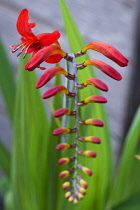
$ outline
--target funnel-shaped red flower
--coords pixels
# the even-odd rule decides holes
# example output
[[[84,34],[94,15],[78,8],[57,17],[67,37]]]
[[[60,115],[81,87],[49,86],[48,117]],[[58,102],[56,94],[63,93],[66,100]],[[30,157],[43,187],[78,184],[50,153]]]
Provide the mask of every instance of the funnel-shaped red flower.
[[[90,49],[97,51],[101,53],[107,57],[112,60],[120,66],[123,67],[128,65],[128,59],[123,56],[117,49],[110,45],[102,42],[96,41],[94,42],[93,42],[89,44],[82,49],[82,53],[86,53],[87,50]]]
[[[25,57],[26,55],[26,54],[34,52],[35,53],[39,50],[43,48],[44,46],[48,46],[54,44],[60,38],[60,34],[57,30],[51,33],[44,33],[37,35],[36,35],[32,32],[31,28],[35,27],[37,25],[34,23],[28,23],[29,18],[28,11],[27,9],[23,9],[19,15],[16,26],[18,33],[22,36],[21,41],[23,42],[17,45],[12,46],[10,46],[15,48],[11,51],[12,53],[16,51],[21,47],[23,47],[21,51],[20,51],[18,55],[22,53],[23,51],[24,55]]]

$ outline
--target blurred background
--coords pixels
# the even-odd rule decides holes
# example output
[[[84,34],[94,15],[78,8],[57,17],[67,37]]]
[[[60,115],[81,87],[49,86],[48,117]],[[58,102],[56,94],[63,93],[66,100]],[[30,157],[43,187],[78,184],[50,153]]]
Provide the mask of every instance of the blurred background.
[[[105,82],[109,87],[109,92],[104,94],[108,100],[107,109],[113,142],[115,155],[118,157],[122,147],[124,137],[128,129],[137,108],[140,103],[140,63],[139,59],[140,49],[140,0],[100,0],[96,1],[92,0],[66,0],[68,5],[86,44],[87,44],[93,41],[101,41],[114,46],[126,57],[130,60],[128,67],[122,68],[118,66],[103,56],[96,52],[90,51],[91,58],[101,59],[102,61],[106,62],[112,66],[122,74],[123,80],[119,82],[109,78],[97,69],[96,70],[99,79]],[[60,42],[63,49],[69,52],[69,50],[61,16],[58,0],[24,0],[20,1],[16,0],[0,0],[0,36],[4,44],[10,60],[14,68],[15,78],[17,77],[17,70],[18,60],[15,54],[10,54],[10,50],[9,46],[12,45],[19,44],[20,37],[16,30],[16,23],[18,15],[23,8],[28,8],[30,15],[30,22],[32,21],[37,23],[37,27],[33,31],[37,34],[59,30],[61,34]],[[11,129],[7,116],[7,113],[1,92],[0,93],[0,138],[4,141],[6,146],[10,149],[12,136]],[[11,78],[7,78],[6,82]]]

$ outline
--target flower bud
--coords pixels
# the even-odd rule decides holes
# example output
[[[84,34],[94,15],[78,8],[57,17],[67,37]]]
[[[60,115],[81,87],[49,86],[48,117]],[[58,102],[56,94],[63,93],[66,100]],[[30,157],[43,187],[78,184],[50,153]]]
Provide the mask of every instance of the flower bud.
[[[75,115],[76,112],[74,111],[72,111],[67,108],[61,108],[59,109],[54,112],[54,117],[60,117],[65,115],[69,115],[70,116]]]
[[[63,93],[68,94],[69,93],[68,89],[64,86],[60,86],[62,85],[58,86],[55,86],[46,91],[43,95],[43,99],[46,99],[56,95],[60,93]]]
[[[75,169],[73,168],[71,168],[71,169],[60,172],[59,177],[61,178],[65,178],[69,176],[71,176],[69,175],[73,173]]]
[[[66,189],[69,187],[71,187],[69,186],[73,183],[73,179],[71,179],[63,183],[62,188],[63,189],[65,190]]]
[[[74,128],[69,128],[61,127],[63,128],[58,128],[53,131],[53,135],[56,136],[57,135],[61,135],[66,134],[73,133],[77,130]]]
[[[80,177],[81,176],[77,174],[76,176],[80,185],[84,188],[87,189],[88,185],[86,181]]]
[[[128,59],[123,56],[117,49],[110,45],[102,42],[96,41],[94,42],[93,42],[84,47],[81,52],[83,53],[87,53],[85,52],[90,49],[97,51],[101,53],[116,63],[120,66],[123,67],[128,65]]]
[[[53,131],[53,135],[55,136],[56,135],[61,135],[70,133],[71,129],[69,128],[61,127],[63,128],[58,128]]]
[[[92,171],[88,168],[87,167],[80,165],[82,164],[77,164],[77,167],[85,174],[89,176],[93,175],[92,174]]]
[[[98,119],[88,119],[86,120],[82,120],[78,122],[81,124],[86,125],[90,125],[99,127],[103,127],[104,125],[102,121]]]
[[[73,148],[77,147],[76,146],[76,144],[75,144],[61,143],[57,145],[56,148],[58,150],[65,150]]]
[[[91,85],[99,89],[104,91],[108,91],[108,86],[100,80],[96,78],[91,78],[93,77],[86,79],[84,83],[83,82],[84,86]]]
[[[78,184],[76,184],[76,186],[79,192],[84,195],[86,194],[86,189],[84,188]]]
[[[86,98],[82,101],[78,102],[78,105],[81,106],[87,105],[89,103],[107,103],[107,99],[105,97],[97,95],[93,95],[91,96],[90,96]]]
[[[75,157],[70,157],[72,158],[62,158],[58,160],[58,164],[63,165],[65,165],[75,160]]]
[[[84,151],[79,150],[78,153],[79,154],[86,157],[96,157],[96,153],[92,151],[88,150]]]
[[[101,142],[101,140],[97,137],[92,136],[88,136],[86,137],[80,137],[78,138],[80,141],[93,143],[98,144],[102,143]]]
[[[45,71],[43,75],[41,76],[36,84],[36,88],[40,88],[41,87],[51,80],[54,76],[61,74],[64,74],[66,77],[68,74],[68,73],[64,68],[60,67],[54,67],[50,69]]]
[[[112,78],[116,80],[121,80],[122,78],[122,77],[119,72],[117,72],[114,68],[107,64],[99,60],[95,59],[90,59],[84,62],[84,66],[91,65],[96,67],[106,74]]]

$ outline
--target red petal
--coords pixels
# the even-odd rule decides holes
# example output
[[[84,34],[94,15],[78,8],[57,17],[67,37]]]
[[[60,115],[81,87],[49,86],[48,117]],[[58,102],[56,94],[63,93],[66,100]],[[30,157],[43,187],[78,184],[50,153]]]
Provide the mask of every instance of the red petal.
[[[53,63],[51,64],[56,63],[60,62],[63,57],[61,56],[63,55],[57,54],[55,55],[53,55],[49,57],[45,60],[45,62],[49,63]]]
[[[26,66],[25,64],[25,69],[29,70],[30,71],[34,70],[37,66],[38,66],[49,57],[52,55],[58,54],[59,53],[63,55],[64,57],[66,53],[58,47],[54,45],[50,45],[52,46],[45,47],[41,49],[36,53],[34,53],[34,54],[29,62],[27,62]]]
[[[17,30],[21,36],[26,37],[28,39],[36,39],[36,36],[32,33],[31,28],[35,26],[35,23],[28,23],[29,18],[28,14],[28,10],[27,9],[23,9],[19,15],[18,17],[17,24],[16,23]]]
[[[128,65],[128,59],[123,56],[117,49],[110,45],[102,42],[94,41],[96,42],[93,42],[87,45],[82,51],[84,53],[89,49],[90,49],[100,52],[107,57],[112,60],[120,66],[123,67]]]
[[[60,37],[61,34],[60,33],[57,29],[56,31],[55,31],[51,33],[43,33],[36,36],[42,46],[47,46],[51,45],[57,41]]]
[[[87,65],[92,65],[96,67],[106,74],[112,78],[116,80],[121,80],[122,78],[122,77],[114,68],[107,64],[99,60],[95,59],[90,59],[84,62],[85,67]]]

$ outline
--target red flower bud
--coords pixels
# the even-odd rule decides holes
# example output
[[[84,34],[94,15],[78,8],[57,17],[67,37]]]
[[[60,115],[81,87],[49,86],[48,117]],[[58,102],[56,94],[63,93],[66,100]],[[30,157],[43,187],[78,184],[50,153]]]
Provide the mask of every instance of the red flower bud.
[[[102,143],[101,142],[101,140],[97,137],[92,136],[88,136],[86,137],[80,137],[78,138],[80,141],[93,143],[98,144]]]
[[[92,171],[88,168],[87,167],[80,165],[82,164],[77,164],[77,167],[85,174],[89,176],[93,175],[92,174]]]
[[[87,182],[83,179],[77,174],[76,176],[78,180],[80,185],[84,188],[86,189],[88,186]]]
[[[93,77],[86,79],[84,83],[84,86],[91,85],[92,85],[97,88],[104,91],[108,91],[108,86],[100,80],[96,78],[91,78]]]
[[[69,92],[67,88],[63,86],[59,85],[61,86],[55,86],[46,91],[43,95],[43,99],[46,99],[56,95],[60,93],[63,93],[68,94]]]
[[[82,101],[78,102],[79,107],[80,106],[87,105],[89,103],[107,103],[107,99],[105,97],[97,95],[93,95],[91,96],[90,96],[86,98]]]
[[[91,49],[97,51],[101,53],[116,63],[120,66],[123,67],[128,65],[128,59],[123,56],[117,49],[110,45],[102,42],[96,41],[94,42],[93,42],[89,44],[85,47],[82,49],[82,53],[86,53],[87,50]]]
[[[84,151],[79,150],[78,153],[79,154],[86,157],[96,157],[96,153],[92,151],[88,150]]]
[[[102,121],[98,119],[86,119],[88,120],[83,120],[79,121],[80,124],[87,125],[91,125],[101,127],[105,126],[104,125]]]
[[[72,116],[70,115],[75,115],[75,111],[72,111],[67,108],[61,108],[57,110],[54,112],[54,117],[58,117],[66,115]]]
[[[76,144],[75,144],[61,143],[57,145],[56,148],[58,150],[65,150],[73,148],[77,147],[76,146]]]
[[[62,178],[66,178],[67,177],[75,171],[74,167],[73,169],[72,167],[71,169],[60,172],[59,177]]]
[[[71,129],[72,128],[67,128],[63,127],[61,128],[55,129],[53,132],[54,137],[56,135],[61,135],[66,134],[73,133],[77,130],[75,128]]]
[[[114,68],[107,64],[99,60],[95,59],[90,59],[84,62],[84,66],[91,65],[95,66],[96,67],[106,74],[112,78],[116,80],[121,80],[122,78],[122,77],[119,72],[117,72]]]
[[[49,81],[55,76],[59,74],[64,74],[66,77],[68,74],[68,73],[64,68],[60,67],[54,67],[50,69],[45,71],[43,75],[42,75],[36,84],[36,88],[40,88],[41,87],[47,83]]]

